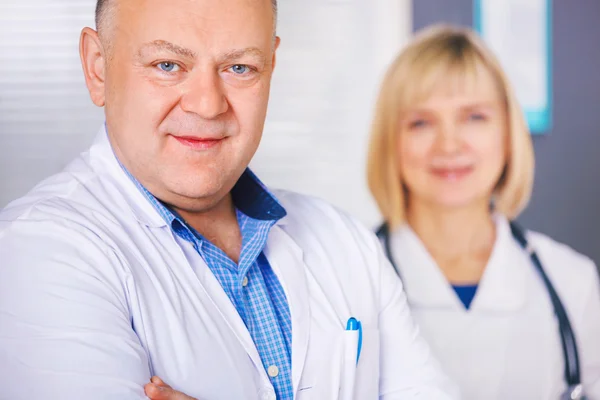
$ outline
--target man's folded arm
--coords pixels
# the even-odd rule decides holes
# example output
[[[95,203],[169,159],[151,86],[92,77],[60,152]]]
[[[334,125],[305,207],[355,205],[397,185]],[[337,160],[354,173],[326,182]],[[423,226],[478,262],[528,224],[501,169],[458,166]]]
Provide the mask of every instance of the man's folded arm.
[[[116,256],[96,237],[90,232],[70,226],[66,222],[46,221],[17,221],[0,232],[0,388],[0,398],[13,400],[26,399],[88,399],[146,399],[143,388],[151,376],[147,355],[132,327],[126,297],[125,279],[128,272],[121,270]]]

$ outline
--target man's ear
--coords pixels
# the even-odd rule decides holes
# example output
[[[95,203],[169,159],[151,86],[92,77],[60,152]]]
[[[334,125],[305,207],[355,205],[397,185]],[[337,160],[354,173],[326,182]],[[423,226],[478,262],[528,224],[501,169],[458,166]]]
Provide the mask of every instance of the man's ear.
[[[276,36],[275,39],[273,48],[272,65],[272,69],[273,71],[276,65],[276,53],[281,41],[281,40],[279,36]]]
[[[97,106],[102,108],[105,104],[105,63],[106,61],[104,51],[97,32],[90,28],[86,27],[82,31],[80,39],[80,44],[79,48],[81,61],[87,87],[92,101]]]

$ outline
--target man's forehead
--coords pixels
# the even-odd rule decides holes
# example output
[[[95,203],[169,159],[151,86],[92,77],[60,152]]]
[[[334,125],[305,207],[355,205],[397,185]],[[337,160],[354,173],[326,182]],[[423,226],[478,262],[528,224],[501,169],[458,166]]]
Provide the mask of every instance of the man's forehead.
[[[216,34],[238,39],[245,36],[250,40],[258,38],[264,34],[274,34],[273,15],[269,0],[171,0],[167,2],[160,0],[111,0],[120,5],[112,10],[117,13],[117,30],[131,34],[145,36],[144,41],[162,39],[176,43],[175,38],[185,36],[191,40],[198,39],[214,39]],[[259,3],[263,3],[263,7],[255,7]],[[185,37],[179,40],[185,43]]]
[[[244,8],[250,8],[259,11],[263,11],[270,10],[270,14],[274,14],[277,8],[276,6],[277,2],[270,0],[171,0],[167,1],[161,0],[98,0],[98,7],[103,4],[105,5],[101,8],[112,9],[113,11],[124,10],[132,12],[134,17],[140,15],[139,10],[166,9],[176,9],[187,12],[202,11],[220,11],[225,16],[235,9]]]
[[[256,8],[269,10],[273,25],[273,31],[275,32],[277,16],[277,0],[178,0],[171,0],[167,2],[163,0],[97,0],[95,12],[95,18],[96,26],[98,31],[108,29],[108,25],[112,25],[120,10],[128,9],[130,12],[126,19],[133,18],[138,15],[140,10],[155,7],[166,6],[179,9],[192,7],[192,8],[204,5],[213,5],[217,4],[222,5],[226,3],[226,8],[234,8],[241,5],[251,5]]]

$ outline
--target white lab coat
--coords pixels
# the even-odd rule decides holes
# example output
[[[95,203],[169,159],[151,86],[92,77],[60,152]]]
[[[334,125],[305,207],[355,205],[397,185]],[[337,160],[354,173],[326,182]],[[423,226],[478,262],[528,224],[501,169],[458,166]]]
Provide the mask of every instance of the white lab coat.
[[[497,216],[497,238],[489,261],[471,306],[467,311],[416,234],[405,224],[390,236],[392,254],[398,264],[413,315],[445,371],[458,382],[465,399],[506,400],[532,399],[541,400],[557,400],[566,387],[564,380],[564,362],[557,323],[547,290],[526,253],[512,237],[507,219]],[[538,233],[527,232],[528,241],[537,252],[546,271],[567,311],[577,339],[583,381],[589,400],[600,400],[600,284],[596,267],[592,261],[566,246]]]
[[[14,400],[48,399],[53,400],[144,399],[143,386],[156,373],[175,388],[199,399],[275,399],[274,391],[248,331],[223,289],[191,244],[178,238],[120,168],[103,129],[94,145],[61,173],[45,181],[0,213],[0,398]],[[364,329],[362,350],[356,373],[355,399],[450,399],[455,388],[440,371],[411,318],[400,283],[382,252],[377,240],[366,228],[324,202],[285,191],[276,194],[289,214],[273,227],[264,252],[285,290],[291,312],[292,326],[292,376],[295,399],[337,399],[346,323],[350,316],[361,320]]]

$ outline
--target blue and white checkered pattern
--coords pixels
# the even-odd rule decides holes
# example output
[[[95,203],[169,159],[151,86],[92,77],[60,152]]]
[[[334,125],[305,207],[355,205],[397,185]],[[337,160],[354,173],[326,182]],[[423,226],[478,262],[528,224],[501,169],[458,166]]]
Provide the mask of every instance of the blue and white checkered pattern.
[[[263,252],[270,229],[286,212],[252,172],[248,168],[231,191],[242,236],[242,248],[238,265],[220,249],[205,239],[178,216],[157,199],[134,178],[129,176],[174,231],[178,235],[193,244],[221,285],[246,325],[255,344],[265,369],[275,365],[278,370],[277,376],[270,378],[279,399],[293,399],[293,390],[291,376],[291,343],[292,329],[290,311],[284,291],[278,279],[272,270]],[[247,285],[243,287],[244,277],[247,277]]]

